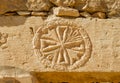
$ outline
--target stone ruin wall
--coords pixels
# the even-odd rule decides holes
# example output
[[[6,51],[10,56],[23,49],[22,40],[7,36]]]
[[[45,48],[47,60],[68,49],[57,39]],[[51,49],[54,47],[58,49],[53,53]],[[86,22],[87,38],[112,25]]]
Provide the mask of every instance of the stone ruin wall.
[[[66,72],[120,72],[120,36],[119,38],[120,32],[120,0],[1,0],[0,3],[0,66],[3,67],[9,66],[19,68],[31,72],[31,71],[38,72]]]

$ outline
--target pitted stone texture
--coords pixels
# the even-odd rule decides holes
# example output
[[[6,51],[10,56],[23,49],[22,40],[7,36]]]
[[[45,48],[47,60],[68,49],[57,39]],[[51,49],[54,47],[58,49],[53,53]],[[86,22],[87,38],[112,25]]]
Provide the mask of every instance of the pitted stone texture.
[[[58,6],[68,7],[69,6],[74,6],[75,4],[75,0],[50,0],[52,3]]]
[[[52,4],[48,1],[50,0],[28,0],[27,4],[28,8],[28,10],[35,11],[49,11],[52,6]]]
[[[56,7],[56,9],[55,7],[53,11],[56,16],[67,16],[78,17],[80,15],[78,10],[66,7]]]
[[[27,10],[27,5],[26,7],[27,0],[0,0],[0,14],[4,14],[6,12],[12,11],[23,10]]]

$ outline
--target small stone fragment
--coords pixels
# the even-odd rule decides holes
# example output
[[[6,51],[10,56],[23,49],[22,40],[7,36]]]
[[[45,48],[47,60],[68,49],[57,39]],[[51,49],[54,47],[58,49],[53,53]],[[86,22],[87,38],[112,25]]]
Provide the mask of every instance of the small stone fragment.
[[[57,7],[56,9],[55,7],[53,11],[56,16],[67,16],[78,17],[80,15],[78,10],[72,8],[64,7]]]
[[[80,16],[87,18],[92,16],[87,12],[82,12],[81,11]]]
[[[23,16],[27,16],[31,14],[31,12],[27,11],[17,11],[17,14]]]
[[[101,19],[105,19],[106,18],[106,14],[102,12],[99,12],[95,13],[91,16],[93,17],[97,17]]]
[[[32,12],[31,15],[34,16],[47,16],[49,14],[46,12]]]

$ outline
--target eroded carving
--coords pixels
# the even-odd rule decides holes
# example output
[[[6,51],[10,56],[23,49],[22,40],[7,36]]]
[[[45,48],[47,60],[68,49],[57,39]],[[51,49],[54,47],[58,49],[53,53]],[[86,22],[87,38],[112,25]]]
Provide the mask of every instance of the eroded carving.
[[[83,65],[89,60],[91,53],[92,46],[88,35],[87,35],[86,31],[79,26],[76,25],[78,24],[69,23],[69,21],[67,22],[64,21],[64,23],[59,21],[53,21],[53,22],[45,24],[44,27],[38,29],[38,30],[35,35],[33,39],[33,43],[34,49],[36,55],[39,56],[41,63],[42,63],[48,67],[53,68],[57,70],[69,70],[73,69],[78,68]]]
[[[7,42],[8,34],[6,33],[1,33],[0,31],[0,47],[6,43]],[[4,47],[5,46],[3,46],[3,47]]]

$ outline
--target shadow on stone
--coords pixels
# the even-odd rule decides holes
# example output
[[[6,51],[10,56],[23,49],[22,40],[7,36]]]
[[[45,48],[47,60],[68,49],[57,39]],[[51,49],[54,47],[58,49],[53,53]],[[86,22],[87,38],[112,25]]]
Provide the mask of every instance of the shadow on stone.
[[[0,83],[38,83],[37,79],[28,72],[19,68],[8,66],[0,66]]]
[[[20,81],[16,80],[16,79],[11,77],[7,77],[7,78],[0,79],[0,83],[22,83]]]

